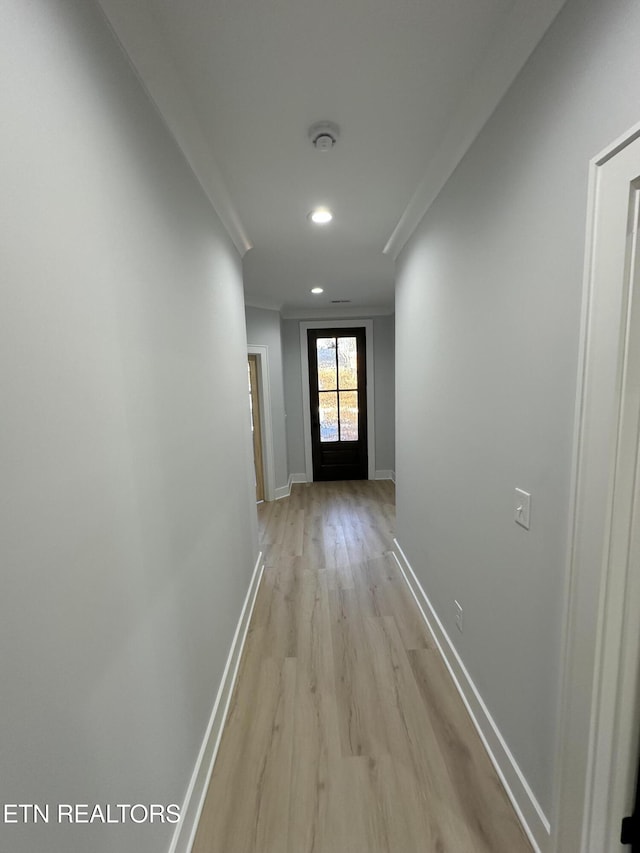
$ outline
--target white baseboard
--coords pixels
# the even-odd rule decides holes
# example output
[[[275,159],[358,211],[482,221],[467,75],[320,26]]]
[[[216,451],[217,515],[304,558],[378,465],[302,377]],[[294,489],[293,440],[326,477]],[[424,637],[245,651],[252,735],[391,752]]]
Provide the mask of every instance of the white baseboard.
[[[380,470],[376,470],[374,480],[392,480],[395,484],[395,471],[388,469],[382,469]]]
[[[286,486],[275,489],[275,499],[278,500],[282,498],[289,497],[291,492],[291,488],[294,483],[307,483],[307,478],[305,473],[295,473],[289,475],[288,485]]]
[[[474,724],[528,837],[537,853],[550,853],[550,824],[541,808],[465,667],[398,542],[394,539],[394,554],[405,580],[413,595]]]
[[[239,665],[254,605],[263,574],[264,566],[261,551],[258,556],[237,626],[204,739],[198,756],[181,810],[181,818],[176,827],[168,853],[190,853],[212,773],[238,672]]]

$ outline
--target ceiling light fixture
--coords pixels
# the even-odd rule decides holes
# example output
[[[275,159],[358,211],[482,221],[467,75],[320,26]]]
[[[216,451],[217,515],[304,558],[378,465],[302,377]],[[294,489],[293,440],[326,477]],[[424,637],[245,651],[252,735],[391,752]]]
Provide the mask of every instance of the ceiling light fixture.
[[[311,293],[314,294],[320,294],[324,292],[322,287],[315,287],[311,289]]]
[[[333,215],[329,209],[325,207],[319,207],[310,212],[309,217],[314,224],[323,225],[332,221]]]

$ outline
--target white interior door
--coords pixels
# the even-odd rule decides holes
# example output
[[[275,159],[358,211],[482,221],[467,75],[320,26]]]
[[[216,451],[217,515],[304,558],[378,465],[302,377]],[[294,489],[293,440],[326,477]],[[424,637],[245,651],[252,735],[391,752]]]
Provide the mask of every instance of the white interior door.
[[[640,138],[625,151],[620,163],[623,175],[615,179],[626,186],[628,211],[626,235],[625,274],[628,290],[622,319],[624,340],[620,350],[620,410],[617,457],[614,475],[611,535],[606,576],[602,585],[602,605],[603,618],[598,705],[603,722],[600,734],[600,755],[596,753],[594,804],[596,809],[600,806],[606,819],[604,829],[609,846],[601,849],[630,852],[619,843],[621,819],[633,810],[637,777],[640,724],[640,475],[640,251],[639,238],[640,216]],[[593,816],[595,840],[600,823],[597,810]]]
[[[619,841],[621,819],[632,810],[638,768],[640,625],[640,477],[638,468],[640,433],[640,287],[638,229],[640,218],[640,127],[592,162],[590,225],[587,242],[585,307],[578,415],[574,516],[569,579],[557,804],[553,849],[558,853],[630,853]]]

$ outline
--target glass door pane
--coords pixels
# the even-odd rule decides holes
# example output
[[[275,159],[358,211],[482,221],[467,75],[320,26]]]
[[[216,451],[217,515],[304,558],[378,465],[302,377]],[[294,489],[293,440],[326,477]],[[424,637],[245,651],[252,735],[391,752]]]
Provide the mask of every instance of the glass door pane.
[[[339,391],[339,432],[341,441],[358,441],[358,396],[357,391]]]
[[[357,390],[358,386],[357,379],[357,342],[356,337],[338,337],[337,353],[339,388],[341,390]]]
[[[322,391],[337,390],[336,346],[336,338],[333,337],[329,338],[317,338],[317,358],[318,390]]]
[[[323,392],[318,393],[319,403],[320,442],[336,442],[339,438],[338,399],[337,391]]]

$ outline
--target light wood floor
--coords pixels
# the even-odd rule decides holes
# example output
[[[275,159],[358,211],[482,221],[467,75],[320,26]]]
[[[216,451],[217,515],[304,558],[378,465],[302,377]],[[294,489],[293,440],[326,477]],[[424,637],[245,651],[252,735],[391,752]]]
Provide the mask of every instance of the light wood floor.
[[[395,520],[394,487],[391,481],[296,484],[290,498],[261,506],[259,514],[266,567],[250,628],[231,707],[192,853],[531,853],[531,849],[390,552]]]

